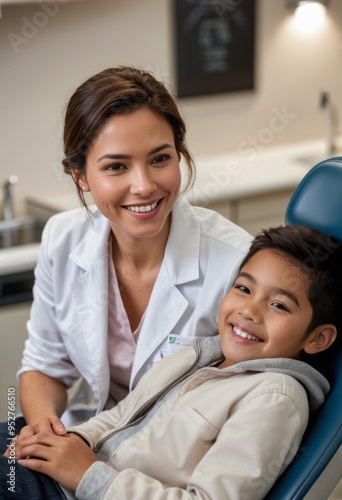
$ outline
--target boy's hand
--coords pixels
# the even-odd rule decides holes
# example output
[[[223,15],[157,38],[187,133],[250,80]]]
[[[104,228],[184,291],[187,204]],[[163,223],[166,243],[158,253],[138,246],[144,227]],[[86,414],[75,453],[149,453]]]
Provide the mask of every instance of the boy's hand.
[[[59,435],[66,435],[66,430],[64,425],[59,418],[55,416],[50,417],[45,417],[35,424],[31,425],[27,425],[23,427],[19,435],[15,437],[16,448],[21,441],[25,438],[32,436],[40,432],[44,432]],[[9,449],[7,449],[3,456],[9,457]]]
[[[83,439],[75,434],[67,434],[63,436],[57,436],[51,433],[43,432],[24,438],[16,448],[16,455],[20,464],[29,469],[46,474],[70,490],[75,491],[81,479],[89,467],[99,459],[96,456]]]

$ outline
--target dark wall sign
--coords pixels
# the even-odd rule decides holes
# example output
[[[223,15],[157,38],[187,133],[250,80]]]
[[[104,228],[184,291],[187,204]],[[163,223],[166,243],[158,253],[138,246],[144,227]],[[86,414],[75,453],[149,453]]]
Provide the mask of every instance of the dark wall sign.
[[[255,33],[255,0],[174,0],[174,9],[176,48],[177,96],[182,97],[198,96],[254,88],[254,55]]]

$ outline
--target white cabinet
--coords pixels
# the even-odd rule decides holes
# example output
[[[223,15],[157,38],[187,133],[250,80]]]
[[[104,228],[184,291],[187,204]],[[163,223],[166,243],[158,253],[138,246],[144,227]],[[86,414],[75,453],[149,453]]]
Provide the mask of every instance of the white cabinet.
[[[267,228],[284,224],[285,216],[285,212],[289,201],[293,193],[293,189],[281,189],[267,193],[267,192],[254,195],[246,196],[236,199],[213,201],[205,206],[216,211],[245,229],[250,233],[254,235],[263,228]]]
[[[1,347],[0,352],[1,380],[0,378],[0,421],[7,421],[10,416],[10,406],[7,402],[8,400],[7,396],[14,394],[16,401],[16,412],[20,411],[19,401],[18,386],[16,378],[16,371],[20,368],[23,349],[25,341],[27,337],[26,323],[29,317],[31,304],[30,302],[24,302],[20,304],[16,304],[0,307],[0,343]]]

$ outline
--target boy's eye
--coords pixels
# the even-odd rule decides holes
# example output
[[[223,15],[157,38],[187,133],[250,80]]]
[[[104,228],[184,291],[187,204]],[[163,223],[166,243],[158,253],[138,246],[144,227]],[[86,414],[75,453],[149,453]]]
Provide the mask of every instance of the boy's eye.
[[[244,285],[239,284],[235,284],[234,288],[241,291],[241,292],[246,294],[250,294],[250,291],[248,287]]]
[[[152,160],[152,164],[154,164],[163,163],[163,162],[168,160],[171,157],[167,154],[162,154],[164,155],[159,155]]]
[[[284,304],[280,302],[276,301],[271,303],[273,304],[272,305],[278,309],[282,310],[287,311],[289,312],[289,308]]]

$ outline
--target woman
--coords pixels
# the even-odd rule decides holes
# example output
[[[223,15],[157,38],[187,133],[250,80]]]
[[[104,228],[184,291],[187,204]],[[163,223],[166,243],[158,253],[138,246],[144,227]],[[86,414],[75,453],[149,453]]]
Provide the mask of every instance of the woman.
[[[196,336],[211,336],[217,332],[217,316],[219,304],[232,283],[238,266],[247,250],[251,239],[248,233],[216,213],[203,208],[193,207],[179,195],[181,186],[180,159],[185,159],[188,176],[184,186],[189,187],[194,179],[193,161],[185,142],[185,125],[174,100],[163,84],[148,73],[131,67],[120,67],[106,70],[90,78],[75,91],[67,107],[64,132],[65,172],[71,175],[84,207],[53,216],[45,227],[39,259],[35,272],[34,299],[28,328],[29,338],[26,343],[20,373],[20,404],[27,424],[39,424],[40,429],[58,434],[65,434],[63,422],[72,423],[85,420],[100,410],[113,407],[133,388],[144,373],[166,355],[194,342]],[[67,402],[67,389],[80,380],[77,391],[73,389],[72,401]],[[90,193],[95,205],[90,207],[86,203],[84,193]],[[96,408],[88,405],[88,392],[93,396]],[[22,418],[17,429],[26,422]]]

